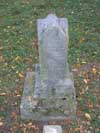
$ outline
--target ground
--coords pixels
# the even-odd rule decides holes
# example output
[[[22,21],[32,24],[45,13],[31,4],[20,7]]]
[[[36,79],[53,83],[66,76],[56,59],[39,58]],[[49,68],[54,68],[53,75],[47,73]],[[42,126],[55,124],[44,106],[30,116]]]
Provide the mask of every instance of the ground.
[[[99,18],[100,14],[100,1],[98,0],[51,0],[16,0],[18,1],[10,0],[0,0],[0,132],[7,133],[39,133],[40,131],[39,127],[43,125],[29,121],[27,122],[21,121],[20,116],[20,112],[19,107],[20,105],[24,82],[26,71],[34,71],[34,64],[38,62],[38,56],[37,33],[37,25],[36,21],[38,18],[42,18],[46,17],[48,13],[54,12],[60,17],[64,17],[68,18],[69,24],[69,52],[68,54],[70,67],[73,72],[74,76],[75,86],[77,94],[77,100],[78,104],[77,111],[77,118],[78,118],[76,122],[71,122],[69,129],[64,131],[66,133],[100,133],[100,43],[100,31],[99,26],[100,28],[100,22]],[[68,122],[64,121],[62,123],[66,124]],[[52,122],[48,124],[55,124],[55,122]]]

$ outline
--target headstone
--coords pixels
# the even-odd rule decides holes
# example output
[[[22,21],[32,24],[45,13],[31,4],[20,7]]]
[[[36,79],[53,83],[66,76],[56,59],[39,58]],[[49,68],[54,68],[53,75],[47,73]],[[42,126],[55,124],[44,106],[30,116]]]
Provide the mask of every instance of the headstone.
[[[66,18],[57,18],[55,15],[51,14],[44,19],[39,19],[38,22],[38,34],[39,54],[39,64],[36,64],[35,69],[35,73],[27,73],[24,90],[22,98],[21,107],[20,105],[21,113],[21,117],[22,119],[43,120],[62,120],[68,118],[72,119],[75,118],[76,108],[76,97],[72,73],[69,71],[68,62],[68,58],[67,54],[68,50],[68,22]],[[32,78],[35,77],[35,80]]]
[[[45,125],[43,128],[43,133],[62,133],[62,129],[61,126],[57,125]]]

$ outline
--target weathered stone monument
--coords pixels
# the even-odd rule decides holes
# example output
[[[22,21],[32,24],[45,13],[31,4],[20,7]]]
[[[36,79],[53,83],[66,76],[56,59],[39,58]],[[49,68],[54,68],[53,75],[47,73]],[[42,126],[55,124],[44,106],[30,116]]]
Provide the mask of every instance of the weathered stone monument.
[[[41,121],[42,120],[60,120],[67,119],[67,118],[71,119],[75,118],[76,108],[76,97],[72,73],[69,71],[68,62],[67,51],[68,53],[68,22],[66,18],[57,18],[55,15],[51,14],[44,19],[38,19],[38,35],[39,55],[39,64],[36,64],[35,68],[35,72],[28,72],[26,76],[25,84],[22,99],[20,108],[21,112],[21,118],[30,120],[29,119]]]

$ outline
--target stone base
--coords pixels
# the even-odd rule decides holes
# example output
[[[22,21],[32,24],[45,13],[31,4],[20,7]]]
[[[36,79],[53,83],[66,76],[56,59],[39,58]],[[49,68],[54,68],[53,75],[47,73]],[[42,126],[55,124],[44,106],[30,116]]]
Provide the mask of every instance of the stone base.
[[[57,125],[45,125],[43,128],[43,133],[62,133],[62,129],[61,126]]]
[[[49,94],[43,95],[46,93],[41,93],[40,96],[36,94],[37,90],[36,84],[40,84],[37,80],[39,79],[36,79],[34,80],[34,76],[39,75],[33,72],[28,72],[26,76],[24,90],[23,89],[23,94],[20,107],[21,114],[21,118],[23,119],[30,120],[44,121],[53,120],[58,120],[71,119],[75,119],[76,117],[76,100],[74,84],[72,82],[68,82],[73,80],[71,79],[66,79],[66,84],[61,86],[61,84],[56,86],[56,88],[58,87],[57,93],[56,94],[53,89],[52,93],[47,93]],[[35,80],[38,82],[38,83],[35,83]],[[60,90],[64,90],[65,91],[60,91]],[[73,84],[68,84],[71,83]],[[39,93],[39,90],[38,91]]]

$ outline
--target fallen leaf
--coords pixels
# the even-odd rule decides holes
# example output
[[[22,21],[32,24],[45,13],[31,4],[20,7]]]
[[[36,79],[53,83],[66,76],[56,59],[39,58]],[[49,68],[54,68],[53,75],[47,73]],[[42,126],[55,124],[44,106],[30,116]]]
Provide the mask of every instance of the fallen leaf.
[[[30,122],[29,121],[28,126],[32,126],[32,122]]]
[[[87,62],[83,60],[81,63],[84,64],[88,63]]]
[[[19,57],[18,55],[15,59],[15,61],[20,61],[21,59],[20,55]]]
[[[10,28],[10,26],[7,26],[7,28]]]
[[[93,108],[93,103],[89,103],[88,106],[89,108]]]
[[[92,68],[93,75],[94,74],[98,73],[97,72],[96,68]]]
[[[0,126],[3,126],[3,122],[0,122]]]
[[[12,69],[14,70],[16,67],[15,66],[11,66]]]
[[[77,72],[79,70],[75,69],[72,69],[73,72]]]
[[[81,37],[79,42],[81,43],[85,41],[85,38],[83,37]]]
[[[91,117],[89,113],[85,113],[85,117],[90,120],[91,120]]]
[[[19,97],[22,95],[18,94],[15,96]]]
[[[29,24],[32,24],[34,22],[30,21]]]
[[[8,94],[5,93],[1,93],[0,96],[4,96]]]
[[[11,115],[12,117],[16,117],[16,115],[17,117],[16,112],[12,112]]]
[[[82,128],[75,128],[75,131],[78,131]]]
[[[75,65],[78,67],[76,68],[80,68],[81,65],[79,64]]]
[[[25,76],[21,73],[20,73],[17,75],[21,78],[23,78]]]
[[[100,69],[98,72],[99,76],[100,74]]]
[[[82,80],[87,84],[88,83],[86,79]]]
[[[0,49],[1,50],[4,48],[1,46]]]
[[[0,62],[3,61],[4,61],[4,60],[3,56],[0,56]]]
[[[20,71],[16,71],[16,74],[20,73],[18,72]]]

